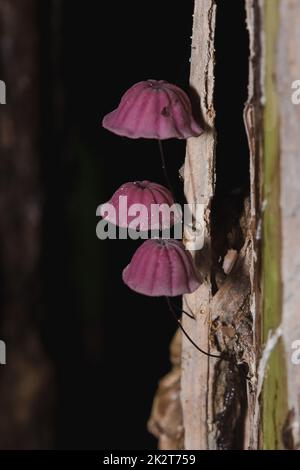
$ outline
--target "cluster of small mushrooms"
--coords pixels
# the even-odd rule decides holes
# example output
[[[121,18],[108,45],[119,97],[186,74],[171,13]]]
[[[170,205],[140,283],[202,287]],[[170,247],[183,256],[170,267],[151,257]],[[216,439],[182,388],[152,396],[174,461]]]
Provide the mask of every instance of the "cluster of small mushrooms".
[[[123,96],[117,109],[105,116],[103,120],[103,127],[117,135],[135,139],[142,138],[158,140],[164,171],[165,167],[164,155],[162,148],[162,141],[170,138],[184,139],[201,136],[203,130],[193,117],[191,103],[186,93],[178,87],[165,81],[147,80],[138,83],[131,87]],[[200,286],[201,280],[195,266],[190,252],[186,250],[182,241],[162,238],[153,238],[144,242],[137,250],[130,263],[123,271],[123,282],[134,291],[144,295],[156,297],[166,297],[170,309],[183,332],[194,345],[198,349],[205,354],[193,341],[183,328],[181,322],[176,316],[175,307],[169,298],[193,292]],[[114,220],[110,220],[109,215],[104,209],[101,214],[103,218],[123,228],[127,228],[133,217],[128,213],[119,215],[120,201],[121,196],[127,196],[128,207],[134,204],[142,204],[148,208],[148,214],[151,214],[151,207],[154,203],[171,207],[175,202],[172,188],[166,173],[168,188],[156,183],[148,181],[125,182],[114,194],[109,202],[115,209],[117,215]],[[150,217],[144,218],[137,228],[142,231],[157,228],[161,230],[165,228],[165,219],[162,215],[158,222],[158,226],[153,227]],[[182,311],[193,319],[192,314]],[[174,218],[171,223],[175,222]]]

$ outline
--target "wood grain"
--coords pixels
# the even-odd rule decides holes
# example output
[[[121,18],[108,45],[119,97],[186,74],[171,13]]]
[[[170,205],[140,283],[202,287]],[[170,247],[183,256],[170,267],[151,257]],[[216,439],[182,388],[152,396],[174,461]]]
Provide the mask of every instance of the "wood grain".
[[[210,328],[210,307],[211,293],[210,270],[211,243],[210,232],[210,208],[215,186],[215,153],[216,137],[214,128],[215,112],[213,103],[214,87],[214,40],[216,9],[216,4],[214,0],[195,0],[195,6],[193,30],[190,83],[197,106],[196,112],[201,113],[202,120],[205,124],[205,133],[199,137],[189,139],[187,143],[187,150],[184,170],[185,194],[189,204],[202,204],[202,220],[199,221],[204,231],[204,246],[200,252],[191,252],[205,280],[199,289],[195,293],[184,296],[184,308],[194,313],[196,321],[184,317],[184,327],[199,345],[206,350],[210,350],[209,332]],[[212,387],[210,382],[211,370],[217,360],[201,355],[184,337],[182,349],[182,364],[181,395],[185,436],[185,448],[190,450],[201,449],[206,449],[210,447],[209,440],[212,412]]]

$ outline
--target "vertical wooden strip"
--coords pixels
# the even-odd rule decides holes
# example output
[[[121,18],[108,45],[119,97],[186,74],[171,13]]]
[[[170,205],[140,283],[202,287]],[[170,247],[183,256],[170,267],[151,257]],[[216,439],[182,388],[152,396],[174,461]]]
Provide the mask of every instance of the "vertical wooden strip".
[[[287,373],[287,396],[289,412],[285,419],[285,427],[282,434],[287,448],[296,448],[300,446],[300,365],[291,357],[296,351],[297,344],[300,340],[300,234],[300,186],[299,182],[300,168],[300,134],[299,130],[300,118],[300,104],[291,98],[295,90],[291,87],[295,81],[300,79],[300,5],[299,0],[281,0],[279,7],[279,18],[278,43],[277,86],[279,102],[280,128],[280,151],[281,155],[280,170],[280,182],[281,190],[280,195],[282,240],[281,255],[281,277],[283,289],[282,296],[282,320],[283,338],[285,349],[285,358]]]
[[[201,204],[201,218],[200,223],[204,231],[204,245],[201,251],[192,252],[196,263],[204,279],[202,286],[195,293],[184,296],[184,307],[193,312],[196,317],[196,321],[184,317],[184,326],[189,333],[204,350],[210,350],[209,334],[210,330],[210,307],[211,293],[210,270],[211,243],[210,228],[210,207],[215,185],[215,149],[216,139],[214,127],[215,113],[213,102],[214,88],[214,42],[216,11],[216,4],[214,0],[195,0],[195,6],[192,44],[191,69],[190,84],[195,96],[199,98],[198,111],[201,110],[202,118],[205,124],[205,132],[201,137],[188,139],[184,174],[185,184],[185,192],[188,203],[193,204]],[[182,368],[181,395],[186,449],[202,449],[215,448],[214,439],[211,435],[212,425],[212,386],[211,382],[212,372],[216,360],[202,355],[184,338],[182,349]]]
[[[248,411],[245,426],[245,449],[257,449],[259,445],[259,426],[260,414],[256,407],[256,384],[257,368],[260,355],[261,337],[261,237],[262,179],[261,175],[263,152],[262,144],[263,140],[263,113],[262,98],[264,91],[261,85],[261,76],[263,65],[261,38],[261,6],[259,0],[245,0],[247,25],[249,36],[249,68],[248,99],[245,105],[244,114],[245,127],[249,144],[250,166],[250,206],[249,235],[251,248],[250,253],[250,268],[251,296],[250,305],[253,322],[253,359],[249,365],[249,379],[247,383]]]
[[[281,281],[281,230],[280,221],[281,217],[280,204],[280,116],[277,92],[277,47],[279,24],[279,10],[280,0],[264,0],[264,20],[263,25],[265,46],[265,101],[264,128],[264,196],[263,239],[263,339],[264,343],[272,331],[278,327],[281,321],[282,298]],[[282,343],[279,342],[271,354],[265,379],[263,394],[263,449],[275,449],[282,448],[281,435],[286,409],[285,364]]]

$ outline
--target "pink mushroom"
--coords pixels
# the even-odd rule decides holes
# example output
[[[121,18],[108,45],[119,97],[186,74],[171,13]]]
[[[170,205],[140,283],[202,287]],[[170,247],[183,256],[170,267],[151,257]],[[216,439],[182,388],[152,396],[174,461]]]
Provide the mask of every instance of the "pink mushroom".
[[[183,243],[177,240],[151,239],[143,243],[135,253],[130,264],[123,270],[123,280],[128,287],[137,292],[144,295],[156,297],[163,296],[168,297],[179,296],[188,293],[192,293],[200,286],[201,282],[195,267],[190,253],[184,247]]]
[[[109,202],[105,204],[101,206],[100,215],[106,220],[123,228],[128,228],[131,223],[136,220],[136,224],[135,229],[143,231],[147,231],[151,229],[166,229],[181,220],[181,207],[177,205],[170,209],[175,203],[172,194],[167,188],[159,184],[148,181],[136,182],[129,182],[122,185],[113,195]],[[113,205],[114,211],[107,210],[107,204]]]
[[[113,132],[118,135],[136,139],[139,138],[145,138],[163,140],[172,138],[185,139],[195,136],[199,136],[203,131],[192,115],[192,110],[190,101],[186,93],[178,87],[163,80],[146,80],[138,83],[131,87],[123,96],[117,109],[105,116],[103,120],[103,127]]]

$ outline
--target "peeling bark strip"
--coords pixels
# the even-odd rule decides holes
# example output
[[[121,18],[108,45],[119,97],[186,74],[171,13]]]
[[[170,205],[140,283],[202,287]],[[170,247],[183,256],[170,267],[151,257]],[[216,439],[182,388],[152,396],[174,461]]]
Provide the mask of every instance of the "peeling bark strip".
[[[248,99],[244,111],[244,121],[249,145],[250,161],[250,190],[249,241],[251,249],[250,270],[251,294],[250,305],[253,322],[253,360],[249,365],[251,378],[247,383],[248,408],[245,429],[245,449],[257,449],[259,445],[259,427],[260,413],[256,411],[257,401],[256,377],[258,362],[260,356],[261,316],[261,234],[262,181],[261,174],[263,154],[262,150],[263,130],[263,114],[262,97],[263,93],[261,81],[262,61],[261,32],[261,8],[259,0],[245,0],[246,13],[250,47],[249,66]]]
[[[199,107],[201,111],[203,120],[206,125],[206,132],[198,138],[189,139],[187,145],[187,152],[184,171],[185,192],[188,203],[192,204],[199,203],[203,204],[203,211],[202,224],[204,231],[204,246],[202,250],[196,253],[195,263],[199,266],[206,266],[206,272],[202,272],[205,281],[199,289],[193,294],[184,296],[184,308],[193,312],[198,320],[194,322],[188,318],[183,318],[184,326],[188,332],[204,350],[210,351],[210,301],[212,296],[210,276],[211,258],[210,209],[211,201],[214,193],[215,177],[215,148],[216,138],[214,128],[215,111],[213,104],[214,82],[214,39],[216,12],[216,4],[214,0],[195,0],[195,7],[192,46],[190,86],[200,98]],[[185,449],[205,449],[215,446],[208,443],[212,421],[213,406],[212,401],[213,388],[211,380],[212,375],[211,371],[217,360],[200,354],[189,341],[183,338],[182,355],[182,362],[181,395],[185,436]]]

